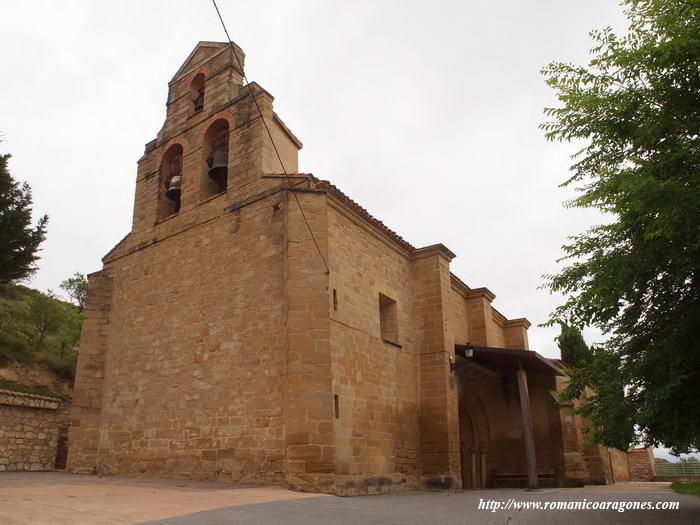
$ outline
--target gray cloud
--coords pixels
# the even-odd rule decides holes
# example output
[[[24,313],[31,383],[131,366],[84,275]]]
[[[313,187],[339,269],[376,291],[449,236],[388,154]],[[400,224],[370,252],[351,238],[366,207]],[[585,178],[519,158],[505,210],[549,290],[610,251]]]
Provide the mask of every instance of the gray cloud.
[[[498,295],[494,304],[506,317],[527,317],[535,324],[542,322],[560,299],[537,290],[543,273],[553,272],[565,238],[600,219],[592,212],[564,210],[560,203],[571,194],[556,187],[565,179],[575,145],[547,143],[537,126],[543,119],[542,108],[557,102],[537,71],[552,59],[586,63],[591,44],[586,33],[601,26],[625,27],[621,7],[608,0],[573,0],[437,2],[341,2],[335,1],[233,2],[221,0],[220,6],[232,36],[247,54],[247,74],[275,95],[276,110],[304,143],[300,168],[332,182],[416,246],[442,242],[458,255],[451,267],[469,286],[487,286]],[[0,84],[2,151],[12,152],[11,173],[34,187],[35,211],[52,216],[40,270],[30,285],[41,289],[52,288],[75,271],[99,270],[101,257],[129,230],[137,159],[163,123],[167,82],[199,40],[223,40],[223,33],[209,1],[134,1],[115,2],[4,2],[0,65],[5,80]],[[552,340],[558,330],[531,327],[531,347],[550,357],[559,354]],[[591,339],[601,337],[594,331],[586,332]]]

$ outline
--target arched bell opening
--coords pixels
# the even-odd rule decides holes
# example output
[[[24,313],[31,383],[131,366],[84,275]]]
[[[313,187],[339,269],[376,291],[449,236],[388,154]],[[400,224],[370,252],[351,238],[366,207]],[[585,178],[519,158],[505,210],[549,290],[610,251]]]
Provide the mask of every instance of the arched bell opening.
[[[475,489],[488,487],[489,477],[490,429],[489,420],[481,398],[477,390],[468,384],[469,380],[464,377],[460,377],[460,383],[458,403],[462,484],[463,489]]]
[[[204,105],[205,87],[205,77],[203,73],[199,73],[194,78],[190,84],[190,98],[192,103],[193,109],[195,113],[203,110]]]
[[[227,190],[229,149],[229,127],[228,122],[224,119],[219,119],[212,124],[207,131],[204,137],[203,151],[205,163],[204,168],[204,173],[202,179],[202,198],[204,199],[226,191]]]
[[[159,187],[159,196],[158,219],[161,220],[179,212],[181,204],[182,182],[182,167],[183,149],[180,144],[173,144],[166,152],[161,161]]]

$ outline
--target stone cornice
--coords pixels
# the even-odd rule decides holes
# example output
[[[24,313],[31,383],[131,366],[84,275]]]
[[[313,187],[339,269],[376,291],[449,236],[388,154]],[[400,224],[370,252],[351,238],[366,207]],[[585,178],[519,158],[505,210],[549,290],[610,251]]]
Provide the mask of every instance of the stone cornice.
[[[524,318],[518,318],[514,319],[510,319],[505,322],[505,326],[508,327],[522,326],[526,329],[528,329],[531,325],[531,324],[528,319]]]
[[[457,256],[442,243],[437,244],[431,245],[415,249],[412,255],[413,260],[416,260],[437,255],[441,256],[449,262]]]
[[[468,295],[468,299],[483,297],[487,299],[491,303],[497,296],[487,288],[482,287],[480,288],[471,288]]]

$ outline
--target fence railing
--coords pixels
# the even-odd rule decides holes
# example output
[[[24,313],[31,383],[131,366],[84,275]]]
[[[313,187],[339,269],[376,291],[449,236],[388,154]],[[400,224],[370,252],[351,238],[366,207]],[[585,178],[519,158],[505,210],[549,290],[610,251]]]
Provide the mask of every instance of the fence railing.
[[[700,463],[657,463],[655,466],[657,476],[677,476],[696,477],[700,477]]]

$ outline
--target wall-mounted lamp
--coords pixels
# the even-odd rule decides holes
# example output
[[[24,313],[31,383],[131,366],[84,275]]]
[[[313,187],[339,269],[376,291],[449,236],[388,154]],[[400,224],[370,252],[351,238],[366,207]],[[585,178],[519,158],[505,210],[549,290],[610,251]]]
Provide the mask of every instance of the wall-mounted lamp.
[[[457,350],[454,358],[451,356],[449,356],[450,367],[450,371],[454,372],[466,363],[469,358],[470,360],[473,356],[473,349],[469,342],[465,345],[456,345]]]

